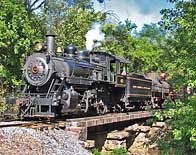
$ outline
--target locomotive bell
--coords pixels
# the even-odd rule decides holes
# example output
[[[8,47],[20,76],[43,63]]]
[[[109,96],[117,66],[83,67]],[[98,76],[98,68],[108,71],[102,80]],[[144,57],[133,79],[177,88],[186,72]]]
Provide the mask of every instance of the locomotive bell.
[[[55,34],[53,32],[49,32],[46,34],[47,42],[47,52],[51,55],[55,55],[55,51],[54,53],[55,49]]]
[[[55,52],[59,53],[62,53],[63,51],[61,47],[57,47],[57,51]]]

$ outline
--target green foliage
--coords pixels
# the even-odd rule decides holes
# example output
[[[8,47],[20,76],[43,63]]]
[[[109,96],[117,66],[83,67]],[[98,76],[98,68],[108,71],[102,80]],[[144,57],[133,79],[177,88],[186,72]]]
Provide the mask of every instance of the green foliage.
[[[118,25],[112,24],[113,23],[108,23],[103,26],[103,31],[105,34],[106,39],[101,48],[100,49],[110,53],[113,54],[123,57],[130,60],[131,64],[130,65],[130,71],[133,71],[133,62],[134,57],[133,55],[137,45],[137,39],[131,35],[131,30],[132,32],[133,26],[132,28],[127,20],[126,24],[119,23]]]
[[[178,107],[182,105],[182,102],[180,101],[176,101],[176,103],[173,102],[173,101],[167,100],[169,101],[165,101],[164,106],[164,110],[161,110],[159,109],[155,111],[154,109],[152,112],[154,117],[153,120],[153,121],[157,122],[155,121],[165,121],[166,119],[170,119],[174,117],[176,109],[176,107]]]
[[[103,28],[103,32],[104,32],[106,36],[106,40],[104,43],[102,48],[108,52],[114,54],[121,56],[123,56],[127,58],[131,58],[130,56],[135,47],[135,45],[136,41],[134,37],[131,36],[129,29],[127,25],[121,24],[117,25],[109,23],[110,24],[105,24]]]
[[[166,139],[160,143],[161,149],[164,155],[165,154],[172,154],[177,155],[175,154],[182,155],[189,155],[193,154],[196,150],[196,126],[195,122],[196,110],[195,112],[196,106],[196,96],[192,96],[194,97],[190,97],[186,103],[180,102],[182,101],[176,102],[175,106],[160,113],[161,112],[155,112],[154,117],[155,115],[156,120],[160,120],[162,121],[166,119],[165,118],[173,119],[168,124],[172,126],[173,130],[172,132],[168,134]]]
[[[167,47],[168,53],[165,57],[165,61],[167,62],[168,68],[168,72],[172,72],[171,77],[178,87],[183,86],[181,85],[189,86],[187,85],[196,86],[196,63],[195,59],[196,53],[196,42],[195,38],[196,32],[195,26],[196,18],[196,3],[194,0],[186,1],[176,0],[174,1],[170,1],[175,4],[175,8],[173,9],[165,9],[161,11],[161,12],[163,16],[161,24],[164,29],[166,30],[169,35],[170,33],[170,39],[168,39],[168,45]]]
[[[90,0],[80,1],[74,0],[62,1],[63,0],[57,1],[54,0],[50,2],[50,4],[45,8],[46,16],[47,14],[46,21],[47,25],[50,30],[54,31],[57,36],[57,41],[56,41],[58,46],[65,47],[71,44],[75,45],[79,48],[85,48],[85,35],[91,27],[94,22],[101,22],[105,20],[104,15],[104,13],[98,12],[96,14],[90,4]]]
[[[117,148],[113,149],[110,153],[107,154],[109,155],[127,155],[128,153],[126,148],[120,147],[122,148]],[[91,152],[95,155],[104,155],[97,149],[93,149]]]
[[[18,79],[20,79],[21,73],[21,69],[24,63],[24,56],[30,52],[30,48],[32,44],[33,40],[34,40],[39,36],[40,38],[40,32],[36,32],[38,28],[41,28],[40,23],[38,18],[34,15],[29,16],[26,9],[23,5],[23,3],[20,3],[20,0],[2,0],[0,6],[0,61],[0,77],[2,77],[5,79],[4,83],[9,84],[10,88],[8,89],[11,89],[18,85]]]
[[[161,24],[163,28],[167,31],[168,34],[167,47],[164,49],[168,52],[164,54],[164,60],[167,65],[167,70],[170,74],[170,77],[177,88],[190,86],[195,87],[196,85],[196,63],[195,58],[196,50],[196,42],[195,38],[196,32],[195,26],[196,20],[196,4],[195,0],[186,1],[176,0],[171,0],[169,1],[175,4],[175,8],[171,9],[165,9],[161,12],[163,16]],[[190,155],[195,154],[196,150],[196,126],[195,124],[196,114],[195,110],[196,106],[196,96],[189,97],[189,99],[185,102],[177,102],[176,107],[166,111],[162,113],[156,113],[156,115],[159,119],[163,119],[166,117],[172,118],[171,124],[173,129],[172,133],[168,135],[168,138],[161,142],[161,146],[163,150],[163,154],[186,155]]]
[[[0,118],[3,112],[5,112],[6,109],[5,100],[4,98],[0,96]]]
[[[110,154],[111,155],[127,155],[128,153],[126,149],[124,148],[116,148],[115,150],[114,148]]]
[[[121,56],[130,60],[130,71],[132,72],[136,72],[143,73],[155,71],[165,71],[164,62],[161,60],[164,56],[164,50],[163,46],[166,44],[166,40],[165,35],[162,29],[155,24],[147,25],[145,25],[142,31],[135,36],[131,32],[135,29],[134,24],[127,20],[125,24],[120,23],[117,25],[110,23],[104,25],[103,30],[106,35],[106,41],[105,41],[100,49],[104,50],[112,54],[117,54],[115,55]]]
[[[160,25],[154,24],[153,23],[148,25],[146,24],[145,24],[140,32],[136,34],[137,39],[138,37],[138,42],[136,50],[134,51],[135,53],[135,57],[134,70],[136,67],[136,70],[144,73],[149,72],[167,72],[170,74],[170,72],[168,72],[168,53],[169,50],[166,47],[168,46],[167,39],[166,31],[159,26]]]
[[[98,149],[94,149],[91,151],[93,155],[102,155],[100,151]]]
[[[158,46],[157,45],[150,42],[147,37],[143,37],[138,40],[138,44],[136,50],[134,52],[134,61],[135,59],[133,66],[134,70],[136,70],[136,72],[143,72],[143,73],[155,71],[160,71],[162,66],[163,66],[161,59],[161,55],[162,56],[164,51]]]
[[[94,22],[101,22],[102,19],[101,18],[102,13],[98,12],[98,13],[93,12],[93,10],[84,10],[75,6],[77,7],[73,7],[66,10],[66,13],[63,19],[63,21],[58,23],[54,29],[55,33],[57,36],[57,42],[59,46],[63,46],[64,47],[68,45],[73,44],[77,46],[79,48],[85,48],[85,42],[86,40],[85,35],[91,27]]]

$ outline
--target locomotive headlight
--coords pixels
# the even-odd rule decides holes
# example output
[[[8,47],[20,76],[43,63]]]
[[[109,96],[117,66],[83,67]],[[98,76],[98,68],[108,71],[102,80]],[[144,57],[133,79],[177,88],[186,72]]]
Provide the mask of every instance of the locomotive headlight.
[[[41,51],[42,47],[43,47],[42,43],[38,42],[36,42],[34,46],[35,51]]]

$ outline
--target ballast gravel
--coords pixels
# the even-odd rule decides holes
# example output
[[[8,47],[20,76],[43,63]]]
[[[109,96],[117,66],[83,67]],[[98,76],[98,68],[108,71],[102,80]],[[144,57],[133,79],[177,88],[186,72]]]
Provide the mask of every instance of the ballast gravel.
[[[66,131],[59,129],[47,130],[43,131],[39,131],[32,129],[21,127],[8,127],[4,128],[0,128],[0,155],[91,155],[91,153],[90,153],[81,146],[78,141],[71,136],[66,133]]]

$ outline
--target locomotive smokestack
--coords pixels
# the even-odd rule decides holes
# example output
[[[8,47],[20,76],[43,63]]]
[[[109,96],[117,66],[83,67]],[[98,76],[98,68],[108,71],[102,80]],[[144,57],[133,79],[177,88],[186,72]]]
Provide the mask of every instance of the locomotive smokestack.
[[[46,34],[47,42],[47,52],[51,55],[55,55],[55,34],[53,32],[49,32]]]

